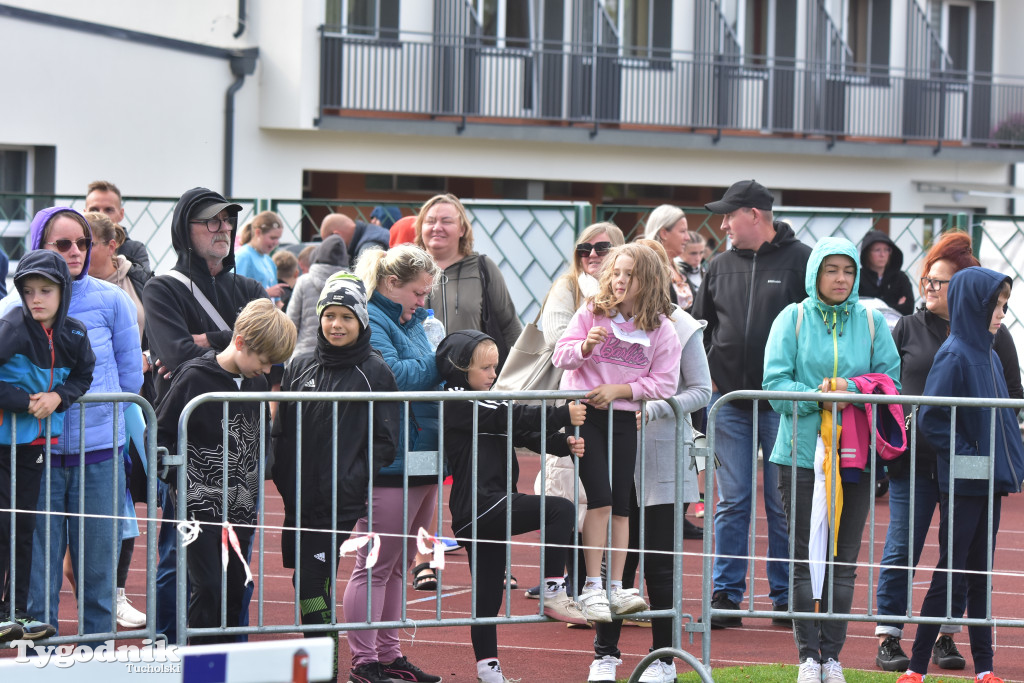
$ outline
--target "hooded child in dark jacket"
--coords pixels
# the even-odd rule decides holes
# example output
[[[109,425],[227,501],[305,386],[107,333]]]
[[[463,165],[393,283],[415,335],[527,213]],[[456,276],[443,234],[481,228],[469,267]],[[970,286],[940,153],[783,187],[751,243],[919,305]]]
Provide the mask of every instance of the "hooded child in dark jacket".
[[[301,574],[295,578],[304,624],[330,624],[334,613],[330,594],[331,578],[336,574],[339,544],[345,540],[358,519],[366,515],[371,477],[395,459],[401,411],[398,402],[375,402],[372,426],[369,421],[369,404],[365,401],[339,402],[317,401],[283,402],[273,428],[275,461],[272,474],[285,506],[284,527],[317,528],[325,532],[300,532],[301,547],[296,551],[294,531],[282,533],[282,552],[284,567],[295,568],[296,552],[301,552]],[[298,357],[287,366],[281,390],[296,392],[397,392],[394,374],[370,343],[370,329],[363,283],[350,273],[337,273],[328,278],[316,306],[320,321],[314,353]],[[302,413],[301,450],[297,452],[299,409]],[[322,632],[307,632],[309,637],[324,637]],[[320,561],[317,556],[333,558],[333,562]],[[301,507],[296,505],[301,491]]]
[[[48,416],[62,412],[90,388],[95,357],[83,323],[67,315],[71,298],[71,277],[66,262],[55,251],[31,251],[22,258],[13,278],[15,288],[21,296],[22,305],[12,309],[0,319],[0,509],[35,510],[43,468]],[[0,643],[23,638],[34,640],[55,634],[54,626],[38,621],[26,613],[36,514],[15,513],[15,546],[10,546],[10,516],[7,512],[0,514],[0,585],[5,586],[5,599],[0,601]],[[56,418],[49,421],[50,444],[55,444],[62,431],[64,419]],[[12,551],[18,580],[12,587],[8,573]],[[17,477],[14,497],[10,488],[12,463]],[[16,443],[14,461],[11,450]]]
[[[583,439],[559,433],[563,426],[583,424],[586,408],[583,404],[544,407],[519,405],[505,401],[452,401],[445,402],[444,419],[445,454],[453,473],[453,483],[449,501],[454,535],[462,538],[471,562],[476,553],[477,617],[496,617],[501,604],[505,574],[506,512],[510,508],[512,536],[541,529],[541,497],[517,492],[518,462],[514,452],[508,456],[508,439],[514,446],[562,456],[583,455]],[[451,333],[440,343],[436,352],[437,368],[449,391],[489,391],[496,378],[498,347],[491,337],[472,329]],[[547,497],[543,522],[548,546],[544,558],[544,615],[572,623],[585,623],[582,613],[566,593],[563,572],[566,565],[566,549],[571,543],[575,510],[572,502],[560,497]],[[503,683],[503,674],[497,658],[497,638],[494,624],[470,627],[479,680],[485,683]],[[473,480],[473,446],[477,447],[477,478]],[[476,523],[474,541],[465,540],[473,535],[474,512]],[[547,435],[540,431],[545,415]],[[477,417],[477,433],[473,433],[474,413]],[[510,410],[512,433],[507,433]]]
[[[902,315],[908,315],[913,312],[914,296],[913,287],[908,277],[902,270],[904,257],[901,251],[886,233],[876,230],[868,231],[861,243],[860,262],[863,269],[859,287],[859,295],[863,298],[879,298]]]
[[[950,406],[921,406],[918,423],[921,432],[935,450],[940,491],[948,491],[950,471],[950,429],[955,431],[956,471],[966,473],[955,479],[953,499],[946,493],[940,493],[939,561],[920,611],[920,616],[937,617],[946,615],[947,581],[946,567],[963,573],[966,590],[955,590],[950,611],[952,618],[962,616],[965,606],[968,618],[986,619],[987,573],[990,569],[989,539],[994,552],[999,525],[1002,495],[1020,491],[1024,473],[1024,450],[1014,410],[1007,408],[995,410],[995,425],[992,431],[992,409],[961,407],[956,411],[956,421],[952,424]],[[968,267],[954,274],[948,286],[950,334],[936,355],[923,392],[927,396],[992,399],[1009,397],[1001,363],[992,347],[1009,299],[1011,278],[982,267]],[[980,681],[993,667],[992,630],[990,626],[968,627],[976,675]],[[909,677],[925,674],[940,624],[919,624],[908,671]],[[951,506],[955,509],[952,548],[947,546]],[[991,484],[996,496],[990,500],[988,493]],[[992,516],[990,533],[988,511],[990,502]],[[995,481],[987,479],[991,465]]]

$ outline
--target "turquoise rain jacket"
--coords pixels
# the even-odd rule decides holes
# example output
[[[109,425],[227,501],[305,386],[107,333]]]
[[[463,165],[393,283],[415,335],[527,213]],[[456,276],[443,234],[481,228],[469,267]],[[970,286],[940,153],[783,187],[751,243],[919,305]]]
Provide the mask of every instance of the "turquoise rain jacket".
[[[788,305],[776,318],[770,331],[765,356],[763,389],[769,391],[815,392],[823,379],[832,377],[847,378],[849,392],[858,393],[850,378],[869,373],[883,373],[892,378],[898,392],[900,388],[899,375],[900,361],[897,349],[882,313],[865,308],[859,301],[858,291],[860,280],[859,254],[854,244],[845,238],[825,237],[814,247],[808,261],[805,282],[808,298],[799,303]],[[849,296],[843,303],[833,306],[827,305],[820,299],[817,288],[818,274],[825,257],[836,254],[848,256],[857,267],[857,274]],[[821,422],[818,402],[797,402],[797,467],[812,469],[817,438]],[[769,461],[788,466],[792,463],[793,441],[793,401],[771,401],[772,408],[781,416],[777,438]],[[874,315],[874,350],[866,315]],[[796,333],[798,306],[804,309],[798,339]]]

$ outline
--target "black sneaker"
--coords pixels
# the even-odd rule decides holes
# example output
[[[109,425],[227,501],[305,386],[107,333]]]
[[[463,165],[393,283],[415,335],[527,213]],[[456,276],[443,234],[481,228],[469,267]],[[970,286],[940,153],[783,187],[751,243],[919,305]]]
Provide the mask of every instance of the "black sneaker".
[[[348,683],[391,683],[391,678],[384,673],[382,666],[379,662],[371,662],[354,667],[350,672]]]
[[[959,652],[951,636],[943,633],[938,639],[933,646],[932,655],[932,662],[943,669],[952,670],[959,670],[965,668],[965,659]]]
[[[711,617],[710,623],[712,629],[721,629],[742,626],[742,619],[738,616],[733,617],[729,616],[715,615]],[[727,598],[725,594],[720,592],[714,594],[711,603],[712,609],[731,610],[740,611],[740,605]]]
[[[537,585],[525,591],[525,597],[533,599],[539,599],[541,589],[541,585]]]
[[[18,611],[15,616],[16,622],[20,625],[23,632],[23,638],[30,640],[38,640],[48,638],[56,634],[56,627],[38,620],[24,612]]]
[[[418,667],[410,662],[404,655],[388,664],[381,665],[384,675],[394,681],[405,681],[423,683],[438,683],[442,680],[440,676],[429,674],[423,671]]]
[[[900,645],[900,640],[894,636],[888,635],[879,646],[875,664],[883,670],[892,672],[905,671],[909,668],[910,660]]]
[[[23,632],[22,628],[18,622],[9,620],[3,617],[0,621],[0,643],[5,643],[16,640],[21,640],[23,636]]]
[[[703,539],[704,533],[703,528],[689,521],[684,519],[683,528],[683,535],[684,539]]]
[[[771,624],[775,626],[779,626],[788,628],[792,628],[792,621],[790,618],[783,616],[776,616],[771,619]],[[780,612],[784,613],[789,611],[789,604],[777,604],[773,606],[773,612]]]

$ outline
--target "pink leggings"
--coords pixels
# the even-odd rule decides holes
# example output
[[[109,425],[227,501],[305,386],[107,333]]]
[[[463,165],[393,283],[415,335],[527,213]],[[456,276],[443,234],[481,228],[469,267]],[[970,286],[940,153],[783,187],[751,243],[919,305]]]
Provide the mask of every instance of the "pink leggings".
[[[402,525],[403,488],[374,487],[372,500],[375,532],[382,534],[378,559],[372,570],[372,612],[370,622],[400,620],[403,595],[402,540],[392,534],[411,534],[406,543],[409,564],[413,562],[417,550],[415,535],[420,526],[432,532],[436,527],[435,512],[436,507],[437,485],[428,485],[408,488],[408,504],[409,524],[407,528]],[[402,655],[397,629],[351,630],[347,633],[353,667],[372,662],[390,663]],[[367,622],[367,574],[365,566],[367,545],[359,551],[354,570],[345,590],[343,601],[344,618],[348,622]],[[355,536],[367,532],[367,517],[358,521],[351,535]]]

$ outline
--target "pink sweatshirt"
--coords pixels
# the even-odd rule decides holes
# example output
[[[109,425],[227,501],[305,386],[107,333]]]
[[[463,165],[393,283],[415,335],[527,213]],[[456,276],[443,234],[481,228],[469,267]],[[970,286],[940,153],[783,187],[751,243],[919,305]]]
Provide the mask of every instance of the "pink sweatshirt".
[[[555,366],[565,370],[559,387],[564,390],[591,390],[602,384],[628,384],[632,390],[632,400],[614,400],[612,409],[637,411],[642,400],[665,399],[674,395],[677,389],[681,356],[681,345],[673,324],[667,317],[662,315],[659,328],[648,333],[650,346],[620,340],[613,332],[611,319],[605,316],[595,316],[591,302],[587,303],[576,312],[555,348],[552,361]],[[590,329],[596,326],[604,327],[609,333],[604,342],[600,344],[585,358],[580,350]],[[631,332],[635,329],[632,319],[619,326],[622,331]]]

